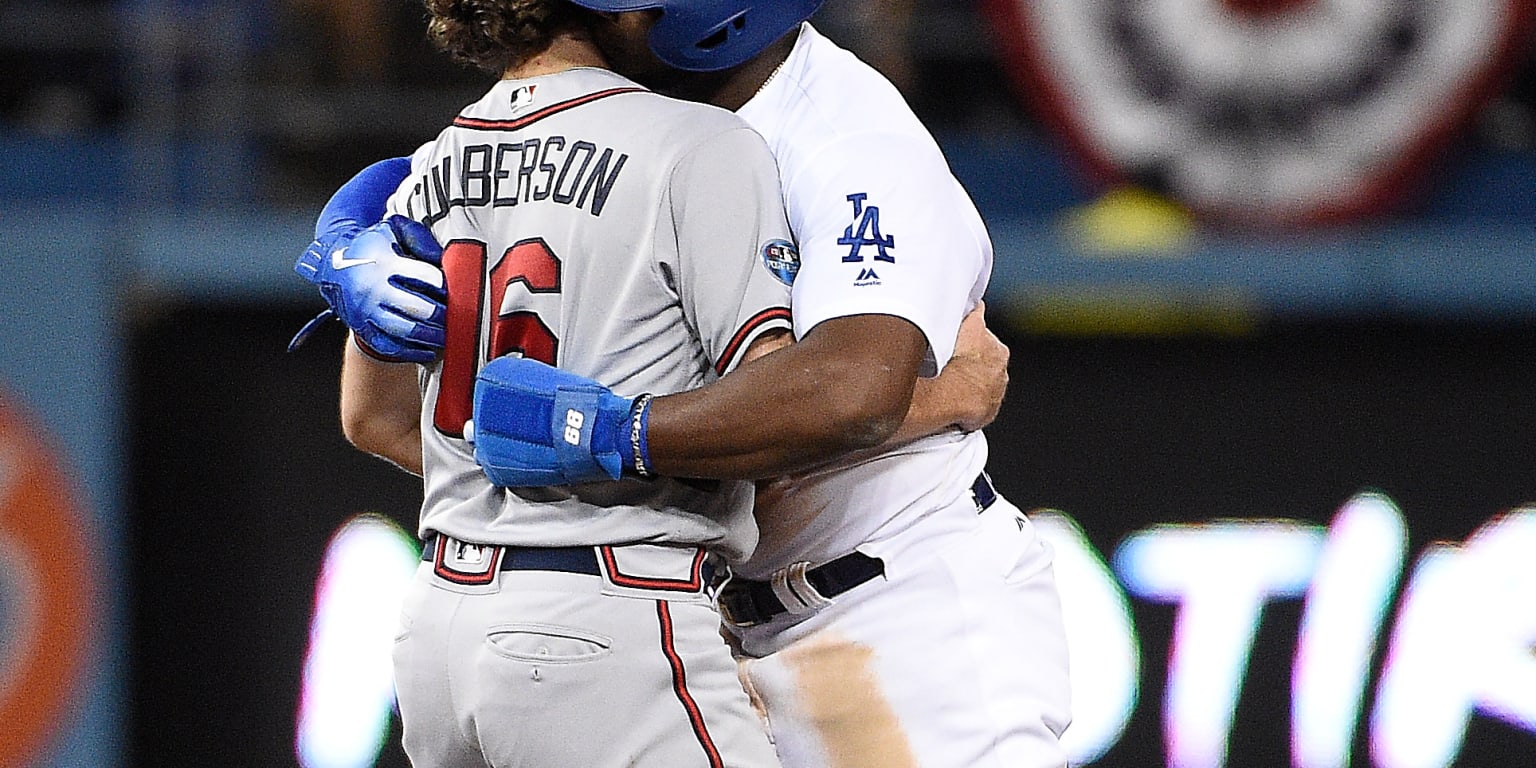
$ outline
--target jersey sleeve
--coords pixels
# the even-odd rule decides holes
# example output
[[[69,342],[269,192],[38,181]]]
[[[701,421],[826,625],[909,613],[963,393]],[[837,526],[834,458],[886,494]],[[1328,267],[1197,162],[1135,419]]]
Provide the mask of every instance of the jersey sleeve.
[[[412,210],[411,201],[415,194],[436,147],[436,141],[424,143],[411,154],[411,171],[387,202],[385,216],[396,215],[403,215],[421,220],[416,211]]]
[[[743,351],[764,331],[792,328],[789,288],[799,261],[784,209],[775,161],[759,134],[744,126],[719,133],[700,143],[680,159],[669,178],[668,198],[677,241],[677,289],[685,317],[695,329],[717,375],[723,375],[738,365]]]
[[[923,332],[929,344],[921,375],[934,376],[953,354],[960,323],[984,292],[991,268],[992,246],[974,204],[951,172],[941,152],[931,142],[904,134],[853,134],[821,148],[796,175],[790,188],[791,218],[801,251],[801,270],[792,290],[796,338],[801,338],[825,320],[861,314],[885,314],[907,319]]]

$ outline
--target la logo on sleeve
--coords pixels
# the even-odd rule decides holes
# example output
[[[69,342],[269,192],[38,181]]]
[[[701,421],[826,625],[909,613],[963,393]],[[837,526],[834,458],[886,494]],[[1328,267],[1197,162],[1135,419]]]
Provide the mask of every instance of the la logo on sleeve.
[[[849,247],[849,252],[841,260],[846,263],[859,263],[866,259],[861,249],[871,247],[875,249],[874,260],[890,263],[895,263],[895,257],[891,252],[895,247],[895,238],[891,235],[883,235],[880,226],[880,208],[874,205],[866,205],[867,193],[853,193],[845,197],[853,205],[853,220],[836,243]]]

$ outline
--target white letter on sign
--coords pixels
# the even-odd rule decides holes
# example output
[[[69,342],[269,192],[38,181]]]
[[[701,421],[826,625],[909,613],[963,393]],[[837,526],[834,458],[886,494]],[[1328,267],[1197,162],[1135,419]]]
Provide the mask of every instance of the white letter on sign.
[[[1334,517],[1305,606],[1293,668],[1292,693],[1292,763],[1295,768],[1333,768],[1348,765],[1363,690],[1368,678],[1380,626],[1402,571],[1407,544],[1406,526],[1401,513],[1387,496],[1366,492],[1351,499]]]
[[[1441,768],[1454,763],[1474,709],[1536,733],[1536,554],[1536,510],[1526,509],[1485,523],[1463,546],[1441,544],[1430,547],[1421,557],[1410,580],[1395,627],[1372,718],[1372,755],[1376,764],[1385,768]]]
[[[1227,742],[1238,693],[1264,603],[1272,598],[1300,596],[1310,582],[1323,541],[1322,527],[1307,523],[1282,521],[1234,522],[1195,525],[1164,525],[1146,529],[1128,538],[1117,550],[1114,567],[1131,593],[1156,602],[1178,602],[1165,705],[1164,730],[1170,768],[1218,768],[1225,763]]]

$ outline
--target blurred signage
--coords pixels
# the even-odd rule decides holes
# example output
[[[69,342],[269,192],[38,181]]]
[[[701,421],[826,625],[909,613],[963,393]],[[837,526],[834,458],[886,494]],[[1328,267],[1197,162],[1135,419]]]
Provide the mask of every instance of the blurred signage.
[[[333,536],[328,545],[316,592],[296,721],[295,753],[302,768],[370,768],[385,748],[395,704],[391,655],[399,624],[402,596],[421,561],[419,546],[413,535],[383,516],[364,514],[348,520]]]
[[[1434,544],[1409,561],[1407,521],[1391,499],[1378,493],[1361,493],[1341,507],[1327,526],[1302,520],[1242,519],[1156,525],[1128,534],[1106,562],[1070,516],[1041,510],[1030,516],[1051,546],[1069,635],[1074,720],[1064,739],[1073,765],[1145,765],[1158,748],[1125,733],[1137,711],[1161,711],[1163,764],[1180,768],[1224,768],[1241,729],[1233,723],[1253,653],[1282,639],[1259,630],[1267,608],[1285,600],[1302,604],[1290,680],[1252,681],[1265,696],[1266,719],[1284,720],[1287,689],[1290,706],[1289,764],[1295,768],[1337,768],[1364,763],[1385,768],[1449,768],[1457,763],[1474,718],[1490,718],[1536,737],[1536,574],[1536,509],[1517,510],[1489,520],[1465,542]],[[331,540],[317,594],[294,747],[304,768],[369,768],[386,747],[393,702],[389,653],[403,590],[420,558],[408,533],[383,518],[362,515],[343,526]],[[1173,605],[1176,615],[1171,637],[1151,637],[1132,619],[1132,603]],[[1142,647],[1167,648],[1166,680],[1144,679],[1141,661]],[[1509,754],[1510,764],[1536,763],[1536,739],[1529,754]],[[1369,760],[1354,745],[1365,729]]]
[[[27,424],[8,397],[0,393],[0,725],[0,764],[25,765],[58,735],[63,715],[78,704],[73,689],[86,663],[94,628],[104,618],[94,596],[97,550],[87,538],[88,521],[76,505],[72,489],[53,452]]]
[[[1169,195],[1210,218],[1248,224],[1337,222],[1388,209],[1410,192],[1419,172],[1504,84],[1509,69],[1528,51],[1536,0],[983,0],[1006,60],[1025,97],[1094,171],[1109,180],[1135,183]]]
[[[1242,731],[1233,722],[1246,680],[1259,688],[1268,722],[1284,722],[1289,691],[1289,756],[1273,762],[1301,768],[1340,768],[1357,763],[1389,768],[1446,768],[1457,765],[1474,718],[1488,718],[1536,737],[1536,574],[1529,555],[1536,550],[1536,509],[1521,509],[1489,520],[1464,543],[1436,543],[1409,561],[1407,521],[1390,497],[1365,492],[1345,504],[1326,528],[1306,521],[1239,519],[1151,526],[1125,537],[1106,564],[1070,518],[1051,512],[1031,516],[1054,549],[1071,650],[1075,718],[1065,737],[1074,765],[1090,764],[1130,748],[1132,764],[1145,764],[1146,745],[1122,745],[1125,728],[1137,708],[1160,711],[1164,765],[1182,768],[1222,768]],[[1259,630],[1267,607],[1288,600],[1302,604],[1289,680],[1249,680],[1249,660],[1256,651],[1285,639]],[[1130,599],[1174,606],[1175,618],[1170,638],[1144,637],[1131,619]],[[1142,680],[1138,648],[1167,647],[1166,680]],[[1510,764],[1536,763],[1536,739],[1530,752],[1507,755]],[[1364,728],[1369,759],[1354,747]]]

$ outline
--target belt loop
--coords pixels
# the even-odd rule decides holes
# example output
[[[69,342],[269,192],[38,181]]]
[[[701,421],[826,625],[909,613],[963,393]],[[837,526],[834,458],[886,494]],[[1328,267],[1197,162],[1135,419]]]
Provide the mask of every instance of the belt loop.
[[[718,599],[719,594],[735,579],[735,574],[727,562],[712,553],[706,563],[707,571],[705,575],[705,594],[713,600]]]
[[[496,582],[506,553],[505,547],[474,544],[443,536],[439,536],[433,549],[433,568],[435,575],[448,582],[465,586],[486,586]]]
[[[782,614],[807,614],[832,604],[837,597],[858,586],[884,575],[884,563],[879,559],[855,551],[813,568],[807,562],[799,562],[773,573],[765,582],[736,577],[719,590],[717,603],[724,619],[736,627],[749,627],[767,622]]]
[[[609,584],[615,587],[707,595],[713,569],[709,562],[711,555],[705,548],[698,546],[682,548],[660,545],[601,545],[596,547],[602,566],[602,575]],[[620,558],[619,551],[629,549],[637,550],[642,554],[664,552],[664,567],[658,570],[654,562],[648,568],[643,561],[638,564],[639,570],[628,570]],[[686,571],[681,577],[674,571],[667,571],[673,567],[673,557],[679,553],[692,551],[691,559]],[[637,566],[633,560],[629,562],[629,569]]]
[[[986,471],[981,471],[969,489],[979,514],[987,510],[997,499],[997,494]]]
[[[797,615],[820,609],[832,604],[832,600],[825,597],[811,585],[807,577],[809,563],[804,561],[794,563],[774,573],[771,578],[770,585],[775,595],[790,614]]]

